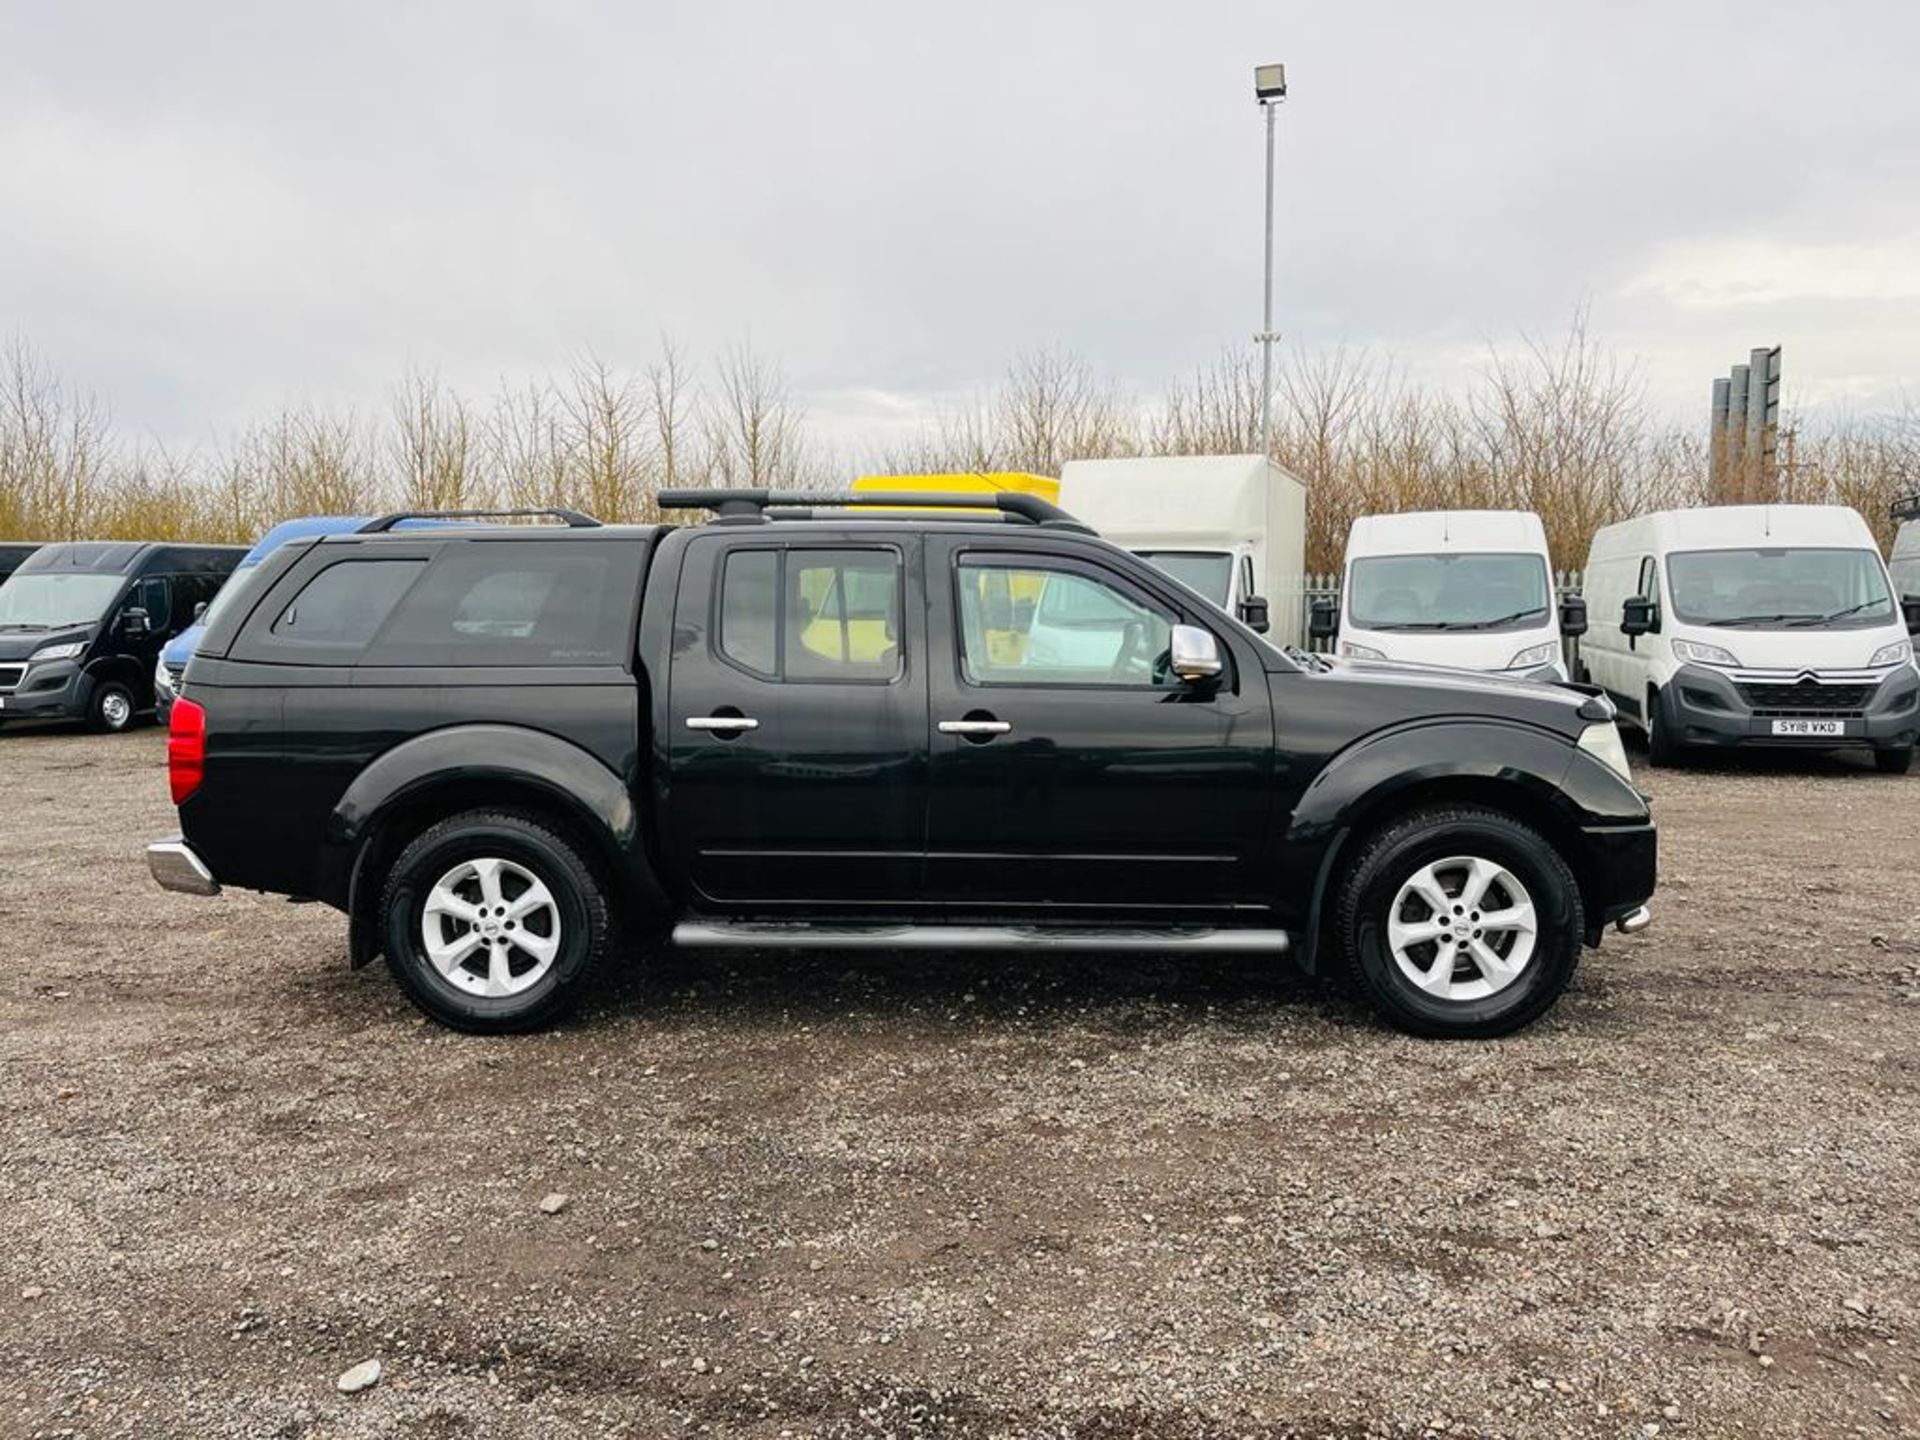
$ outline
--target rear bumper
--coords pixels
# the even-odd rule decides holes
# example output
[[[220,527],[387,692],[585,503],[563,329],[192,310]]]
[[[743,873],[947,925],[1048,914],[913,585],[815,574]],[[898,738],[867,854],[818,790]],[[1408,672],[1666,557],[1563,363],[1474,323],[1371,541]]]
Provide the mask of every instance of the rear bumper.
[[[1607,926],[1615,926],[1625,933],[1636,933],[1651,922],[1647,907],[1657,885],[1657,829],[1651,822],[1640,825],[1589,827],[1583,831],[1590,868],[1582,890],[1588,913],[1588,944],[1596,944]]]
[[[1704,666],[1684,665],[1660,694],[1663,717],[1680,743],[1716,747],[1771,746],[1823,749],[1850,747],[1893,749],[1912,747],[1920,737],[1920,673],[1908,664],[1872,681],[1840,688],[1867,692],[1858,704],[1843,706],[1824,702],[1783,713],[1753,706],[1738,678]],[[1838,734],[1775,734],[1775,721],[1794,728],[1804,722],[1841,728]]]
[[[162,889],[199,896],[213,896],[221,893],[221,886],[201,859],[181,837],[174,836],[148,844],[146,851],[150,872],[157,883]]]

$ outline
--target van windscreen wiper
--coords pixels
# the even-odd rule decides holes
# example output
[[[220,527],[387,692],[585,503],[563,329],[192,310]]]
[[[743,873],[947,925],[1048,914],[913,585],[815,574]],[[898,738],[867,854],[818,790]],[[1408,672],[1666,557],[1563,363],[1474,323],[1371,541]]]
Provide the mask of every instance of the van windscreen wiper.
[[[1769,624],[1793,621],[1812,621],[1821,618],[1804,612],[1759,614],[1710,619],[1703,622],[1714,626],[1729,627],[1759,624]]]
[[[1810,616],[1792,621],[1794,628],[1810,628],[1817,625],[1827,624],[1857,613],[1870,607],[1877,607],[1883,603],[1882,599],[1876,598],[1858,604],[1840,609],[1822,616]]]
[[[1543,615],[1547,612],[1544,605],[1526,608],[1506,615],[1485,620],[1453,622],[1448,628],[1467,630],[1487,629],[1521,620],[1534,615]]]

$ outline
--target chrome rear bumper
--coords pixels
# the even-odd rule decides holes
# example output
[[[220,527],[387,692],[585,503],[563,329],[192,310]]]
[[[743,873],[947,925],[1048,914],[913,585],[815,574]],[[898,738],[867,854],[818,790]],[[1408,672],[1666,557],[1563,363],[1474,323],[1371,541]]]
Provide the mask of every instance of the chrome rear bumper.
[[[221,887],[204,863],[181,837],[176,836],[148,844],[146,851],[150,872],[158,885],[163,889],[200,896],[213,896],[221,893]]]

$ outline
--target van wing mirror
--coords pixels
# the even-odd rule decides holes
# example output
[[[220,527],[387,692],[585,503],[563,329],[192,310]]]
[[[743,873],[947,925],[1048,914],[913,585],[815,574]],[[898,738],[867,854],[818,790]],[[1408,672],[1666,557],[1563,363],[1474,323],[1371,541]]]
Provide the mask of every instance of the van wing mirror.
[[[192,613],[192,623],[197,624],[201,623],[209,607],[208,602],[200,601],[195,604]]]
[[[1588,608],[1585,599],[1579,596],[1571,595],[1562,598],[1560,604],[1560,628],[1563,636],[1574,638],[1584,635],[1588,628]]]
[[[1214,634],[1200,627],[1178,624],[1172,627],[1170,639],[1169,668],[1182,683],[1193,684],[1218,677],[1222,673],[1223,664]]]
[[[1322,640],[1331,639],[1337,634],[1339,627],[1339,606],[1337,600],[1322,598],[1313,601],[1310,608],[1308,632],[1311,639]]]
[[[121,612],[120,627],[127,635],[143,635],[149,632],[149,615],[145,609],[138,607],[129,607]]]
[[[1902,598],[1902,609],[1907,629],[1910,635],[1920,635],[1920,596],[1907,595]]]
[[[1646,597],[1634,596],[1623,601],[1621,625],[1621,632],[1632,639],[1659,629],[1659,612],[1657,602]]]
[[[1268,600],[1264,596],[1253,595],[1242,598],[1238,606],[1238,613],[1240,620],[1256,633],[1265,634],[1270,628],[1270,613]]]

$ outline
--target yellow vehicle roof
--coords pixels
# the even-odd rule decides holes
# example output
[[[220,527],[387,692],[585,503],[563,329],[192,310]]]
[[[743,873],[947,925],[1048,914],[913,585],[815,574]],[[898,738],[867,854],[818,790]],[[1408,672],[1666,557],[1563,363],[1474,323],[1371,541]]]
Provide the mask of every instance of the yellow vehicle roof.
[[[874,475],[857,477],[852,487],[855,492],[966,493],[996,493],[1006,491],[1035,495],[1052,503],[1058,503],[1060,483],[1057,478],[1022,472],[959,472],[935,474]]]

